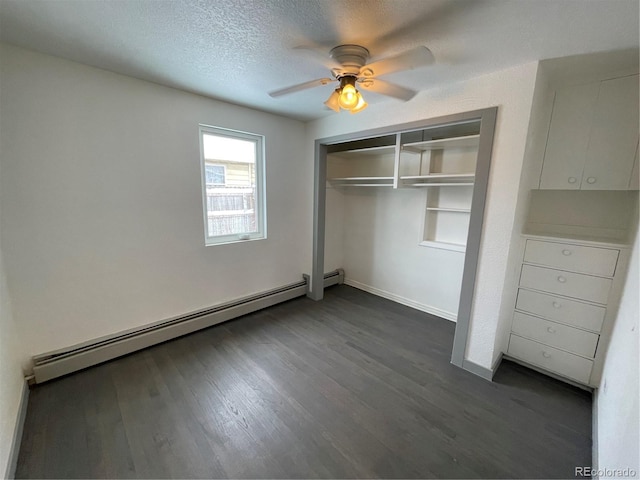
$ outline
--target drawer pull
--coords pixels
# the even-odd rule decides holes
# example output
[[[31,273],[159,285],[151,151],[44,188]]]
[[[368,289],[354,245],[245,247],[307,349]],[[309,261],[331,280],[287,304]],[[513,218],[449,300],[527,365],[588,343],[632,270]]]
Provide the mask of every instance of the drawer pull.
[[[559,302],[555,301],[554,302],[553,300],[552,305],[555,309],[559,309],[561,308],[561,304]]]
[[[568,179],[568,183],[573,184],[575,184],[577,182],[577,178],[575,177],[569,177]]]
[[[552,327],[547,327],[547,332],[551,333],[553,333],[551,334],[556,333],[556,329],[555,329]]]
[[[561,251],[564,256],[570,256],[572,254],[571,250],[565,249]]]
[[[562,283],[566,283],[566,278],[560,275],[560,276],[557,277],[558,282]]]
[[[547,353],[549,352],[543,351],[542,350],[542,355],[543,357],[549,359],[547,358],[551,358],[551,354]]]
[[[587,183],[589,184],[593,184],[597,182],[595,181],[598,180],[594,177],[588,177],[587,179]]]

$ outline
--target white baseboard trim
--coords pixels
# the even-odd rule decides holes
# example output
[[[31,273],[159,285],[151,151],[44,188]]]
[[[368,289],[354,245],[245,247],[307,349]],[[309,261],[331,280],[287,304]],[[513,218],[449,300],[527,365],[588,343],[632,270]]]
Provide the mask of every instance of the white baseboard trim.
[[[36,383],[44,382],[169,340],[266,308],[291,299],[306,295],[308,290],[308,282],[304,280],[297,283],[283,286],[202,310],[185,314],[181,316],[152,323],[146,326],[121,332],[117,334],[96,339],[63,349],[43,354],[33,357],[34,365],[33,371]],[[325,275],[324,286],[340,283],[344,272],[339,269]]]
[[[7,467],[4,478],[10,479],[14,479],[15,477],[19,454],[24,427],[27,411],[29,392],[27,381],[25,379],[23,386],[16,422],[9,455]]]
[[[367,292],[396,302],[433,315],[442,318],[455,322],[457,319],[457,314],[411,300],[406,298],[381,289],[379,289],[345,277],[344,284],[354,287]]]
[[[502,361],[503,356],[501,353],[490,369],[475,363],[467,359],[463,360],[462,368],[467,371],[481,377],[482,378],[489,381],[492,381],[494,376]]]
[[[488,381],[492,381],[493,376],[493,372],[491,369],[484,367],[469,360],[465,359],[464,358],[462,368],[467,371],[476,375]]]
[[[578,388],[589,392],[593,392],[594,387],[587,385],[582,384],[568,378],[529,363],[518,358],[507,354],[503,354],[504,359],[520,365],[550,377],[568,384]]]
[[[501,352],[494,362],[491,369],[493,373],[494,376],[502,362],[503,358],[503,353]]]

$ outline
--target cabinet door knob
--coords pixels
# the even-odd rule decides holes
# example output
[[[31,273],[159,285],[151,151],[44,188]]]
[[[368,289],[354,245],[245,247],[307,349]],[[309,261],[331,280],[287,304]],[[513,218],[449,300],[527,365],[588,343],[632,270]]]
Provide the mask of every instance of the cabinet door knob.
[[[560,276],[557,277],[558,282],[562,283],[566,283],[566,278],[560,275]]]
[[[561,308],[561,304],[558,302],[554,301],[552,304],[553,307],[557,309]]]
[[[569,177],[568,179],[568,183],[573,184],[575,184],[577,182],[577,178],[575,177]]]
[[[546,358],[550,358],[551,356],[552,355],[545,351],[543,351],[542,354],[543,357]]]
[[[572,251],[567,249],[563,249],[562,252],[563,255],[566,256],[570,256],[572,253]]]
[[[550,333],[556,333],[556,330],[552,327],[547,327],[547,332]]]
[[[588,184],[592,184],[596,183],[597,179],[594,177],[589,177],[588,176],[587,181]]]

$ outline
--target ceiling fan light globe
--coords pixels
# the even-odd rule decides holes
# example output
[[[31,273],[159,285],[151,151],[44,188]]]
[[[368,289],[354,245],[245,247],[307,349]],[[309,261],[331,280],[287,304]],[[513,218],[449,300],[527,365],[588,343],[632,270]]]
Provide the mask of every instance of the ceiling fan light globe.
[[[353,114],[357,113],[365,109],[368,105],[368,104],[364,99],[360,93],[361,92],[357,92],[357,96],[358,100],[357,104],[351,109],[350,108],[350,113]]]
[[[348,84],[343,87],[339,97],[339,102],[340,106],[344,109],[349,110],[357,105],[358,101],[358,93],[353,85]]]
[[[338,113],[340,112],[340,106],[339,101],[340,93],[340,89],[335,89],[332,93],[328,99],[324,103],[326,106]]]

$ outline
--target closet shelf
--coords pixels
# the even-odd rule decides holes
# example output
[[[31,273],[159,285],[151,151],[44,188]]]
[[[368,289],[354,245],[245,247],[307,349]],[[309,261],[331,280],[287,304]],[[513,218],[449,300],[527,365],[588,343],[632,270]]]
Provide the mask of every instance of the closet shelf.
[[[326,180],[335,187],[393,187],[393,177],[342,177],[340,178],[330,178]]]
[[[408,176],[402,176],[401,179],[404,180],[422,180],[425,182],[435,182],[453,180],[459,180],[474,179],[475,175],[474,173],[433,173],[428,175]]]
[[[422,141],[409,143],[402,145],[402,148],[411,152],[420,151],[437,150],[449,148],[477,148],[479,143],[479,135],[467,135],[469,136],[454,137],[450,138]]]
[[[438,211],[447,212],[466,213],[470,213],[470,208],[458,208],[436,207],[427,207],[426,210],[429,211]]]
[[[472,186],[475,184],[472,182],[453,182],[451,183],[404,183],[404,186],[409,187],[429,187],[462,186]]]
[[[415,176],[404,176],[400,177],[403,186],[423,187],[428,186],[466,186],[474,184],[475,174],[473,173],[436,173],[432,174]]]
[[[373,153],[378,155],[391,154],[395,154],[395,145],[391,145],[389,146],[379,146],[369,147],[332,153],[331,155],[333,155],[345,158],[356,158],[362,156],[368,156]]]
[[[462,244],[449,243],[445,242],[436,241],[428,240],[424,240],[419,243],[419,246],[441,249],[459,252],[464,253],[466,250],[466,246]]]
[[[375,184],[355,183],[338,183],[333,186],[338,187],[393,187],[393,185],[391,184],[379,183]]]
[[[386,177],[373,176],[369,177],[351,177],[331,178],[327,180],[335,187],[352,187],[356,186],[365,187],[392,187],[393,183],[394,177]]]
[[[374,180],[386,180],[384,181],[390,180],[392,181],[394,177],[367,176],[369,177],[361,176],[363,177],[337,177],[328,179],[328,181],[335,182],[361,181]]]

